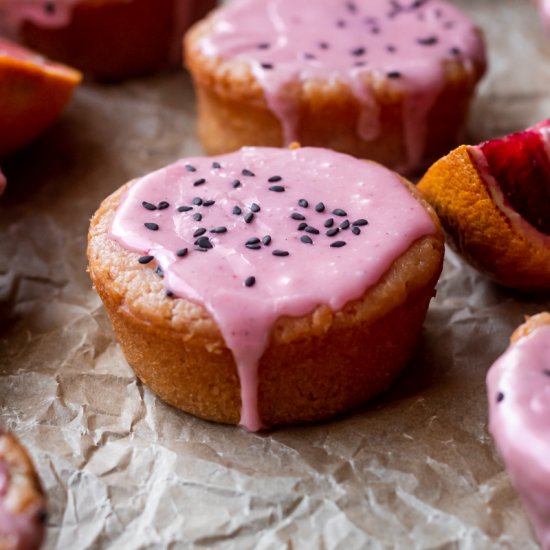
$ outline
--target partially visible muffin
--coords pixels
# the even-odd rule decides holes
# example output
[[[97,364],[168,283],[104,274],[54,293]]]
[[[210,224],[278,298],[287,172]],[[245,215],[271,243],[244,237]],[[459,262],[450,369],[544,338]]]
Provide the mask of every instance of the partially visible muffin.
[[[302,0],[241,0],[221,7],[209,17],[192,28],[185,39],[185,60],[194,80],[198,97],[199,137],[207,154],[220,154],[247,145],[285,146],[296,140],[304,145],[326,147],[362,158],[369,158],[405,173],[415,172],[454,147],[464,125],[474,90],[485,69],[484,44],[479,30],[456,8],[442,0],[428,0],[403,4],[386,0],[327,0],[321,3]]]
[[[39,548],[45,535],[46,509],[46,500],[33,465],[26,451],[14,436],[0,429],[0,550],[35,550]]]
[[[59,0],[23,2],[19,0],[0,0],[0,32],[18,40],[54,59],[73,65],[95,78],[103,80],[115,80],[148,74],[163,68],[179,66],[181,60],[181,44],[184,33],[191,24],[203,16],[217,4],[216,0]]]
[[[412,352],[443,264],[443,237],[436,217],[416,196],[415,190],[389,169],[335,152],[313,148],[293,149],[247,148],[221,157],[185,159],[125,186],[105,200],[92,220],[89,235],[89,271],[95,287],[103,301],[127,360],[141,379],[168,403],[198,416],[214,421],[241,424],[252,431],[273,425],[321,419],[356,406],[386,388],[406,364]]]

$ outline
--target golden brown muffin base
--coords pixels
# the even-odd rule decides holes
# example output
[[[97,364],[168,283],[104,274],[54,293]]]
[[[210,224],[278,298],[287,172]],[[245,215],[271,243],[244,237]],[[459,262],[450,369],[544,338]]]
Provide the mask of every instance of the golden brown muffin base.
[[[31,22],[25,22],[20,33],[26,44],[52,58],[72,65],[99,80],[113,80],[149,74],[169,64],[173,41],[175,0],[83,0],[74,6],[71,22],[66,27],[56,28],[39,27]],[[187,0],[196,4],[193,9],[193,21],[201,18],[217,3],[213,0]]]
[[[403,169],[407,172],[418,170],[446,153],[456,145],[466,120],[470,103],[476,85],[486,67],[477,63],[470,72],[459,60],[446,64],[446,83],[429,112],[427,120],[424,153],[419,166],[410,166],[406,142],[403,111],[406,97],[390,79],[368,76],[368,84],[379,111],[380,131],[375,139],[367,141],[358,136],[357,127],[361,112],[361,105],[348,86],[343,83],[309,82],[303,85],[298,82],[289,85],[285,91],[296,107],[298,124],[296,140],[304,146],[324,147],[362,158],[368,158],[395,169]],[[225,153],[247,146],[284,146],[281,123],[268,106],[263,90],[246,63],[239,60],[226,60],[204,56],[197,44],[210,30],[212,21],[208,18],[194,26],[185,37],[185,62],[192,75],[196,90],[198,105],[198,135],[206,154],[215,155]]]
[[[387,388],[411,355],[442,267],[444,244],[437,217],[432,213],[438,232],[414,243],[391,267],[378,284],[368,289],[360,299],[347,304],[341,311],[333,312],[325,305],[303,318],[280,318],[272,329],[270,342],[259,364],[259,412],[265,426],[320,419],[351,408]],[[91,221],[88,250],[89,270],[94,285],[104,304],[126,358],[140,379],[167,403],[205,419],[234,424],[239,422],[241,408],[239,379],[234,359],[214,321],[203,307],[181,298],[166,298],[164,284],[154,272],[154,266],[142,266],[137,261],[139,255],[125,250],[107,234],[125,186],[105,200]]]

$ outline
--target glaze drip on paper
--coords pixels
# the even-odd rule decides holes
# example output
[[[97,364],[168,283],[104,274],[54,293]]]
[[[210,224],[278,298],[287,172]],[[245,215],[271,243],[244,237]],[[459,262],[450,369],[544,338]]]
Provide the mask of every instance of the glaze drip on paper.
[[[453,6],[439,0],[408,1],[374,0],[325,0],[321,3],[308,0],[238,0],[221,9],[214,16],[212,29],[200,42],[201,49],[207,55],[226,59],[241,58],[249,62],[254,74],[262,86],[269,106],[281,122],[285,145],[298,140],[299,115],[286,90],[291,83],[308,81],[345,82],[362,105],[362,113],[357,122],[357,132],[367,142],[378,136],[377,108],[369,79],[375,82],[386,79],[406,96],[403,111],[403,119],[410,167],[417,167],[423,157],[428,113],[445,85],[445,63],[460,59],[471,69],[471,59],[484,63],[484,49],[480,36],[470,20]]]
[[[281,316],[306,316],[324,303],[337,312],[350,301],[361,297],[368,288],[376,283],[399,255],[418,239],[437,230],[430,216],[412,196],[396,174],[380,166],[327,150],[312,148],[289,150],[270,148],[245,148],[238,152],[213,158],[189,158],[144,177],[132,185],[115,215],[110,236],[127,249],[140,253],[139,263],[160,266],[168,292],[202,304],[214,319],[235,359],[241,384],[242,409],[241,424],[251,430],[262,429],[258,409],[258,365],[269,341],[272,325]]]

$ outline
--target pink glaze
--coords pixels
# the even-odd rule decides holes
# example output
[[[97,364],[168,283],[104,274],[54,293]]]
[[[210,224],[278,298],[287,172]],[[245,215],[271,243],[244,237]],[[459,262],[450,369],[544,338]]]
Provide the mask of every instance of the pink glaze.
[[[312,313],[320,304],[327,304],[335,311],[362,295],[368,287],[376,283],[397,257],[419,238],[436,230],[431,218],[400,181],[396,174],[380,166],[327,150],[311,148],[291,150],[264,148],[245,148],[238,152],[216,158],[194,158],[182,160],[137,181],[126,194],[113,220],[111,236],[127,249],[153,256],[163,271],[166,288],[177,295],[202,304],[214,318],[237,364],[241,385],[242,407],[241,424],[250,430],[262,429],[257,400],[258,365],[267,345],[273,323],[281,316],[302,316]],[[332,237],[326,237],[324,223],[329,217],[335,220],[335,227],[346,220],[368,219],[368,225],[357,225],[361,233],[355,236],[349,228]],[[196,251],[194,232],[203,226],[213,247],[205,252]],[[297,230],[300,220],[290,219],[291,213],[304,215],[308,224],[320,230],[319,235]],[[272,236],[271,243],[255,251],[244,246],[249,238]],[[178,212],[177,207],[191,205],[194,197],[217,201],[214,205],[195,207],[190,212]],[[170,206],[161,210],[150,211],[142,206],[143,201],[156,204],[166,200]],[[262,208],[249,224],[243,220],[254,202]],[[345,209],[347,217],[329,214],[335,208]],[[323,201],[327,211],[319,214],[313,206]],[[184,248],[190,249],[186,257],[178,258],[174,252]],[[144,227],[147,222],[157,223],[160,228],[155,232]],[[250,276],[257,278],[253,287],[245,287],[245,281]],[[269,191],[273,185],[284,185],[285,192]],[[286,257],[273,256],[276,249],[290,252]],[[329,245],[340,240],[348,243],[340,249]],[[228,232],[216,234],[209,230],[224,226]],[[282,176],[281,182],[267,182],[271,176]],[[300,198],[309,201],[307,209],[298,205]],[[193,214],[203,214],[203,221],[193,221]],[[241,215],[232,214],[235,206],[242,208]],[[314,244],[304,243],[299,239],[308,236]],[[252,171],[254,176],[242,175],[243,168]],[[186,169],[187,163],[197,168],[193,173]],[[242,185],[234,189],[232,182],[238,179]],[[214,161],[221,163],[221,168],[212,167]],[[204,184],[193,186],[202,179],[207,180]]]
[[[489,405],[489,428],[512,481],[520,496],[538,537],[544,549],[550,549],[550,436],[550,326],[542,326],[513,344],[508,349],[494,364],[489,371],[487,378]]]
[[[300,140],[298,132],[299,118],[294,105],[285,90],[291,83],[318,80],[327,82],[340,81],[348,85],[363,107],[357,123],[358,136],[367,141],[375,139],[379,133],[377,105],[367,78],[371,77],[376,81],[388,78],[393,86],[405,94],[403,117],[409,165],[401,169],[407,171],[418,168],[423,159],[428,114],[445,84],[444,64],[452,59],[462,59],[468,68],[473,69],[472,60],[484,63],[484,47],[479,34],[469,19],[453,6],[441,0],[403,1],[379,0],[324,0],[318,3],[307,0],[237,0],[215,13],[212,31],[202,39],[200,46],[205,54],[226,59],[241,58],[249,62],[256,77],[264,89],[269,107],[281,121],[285,144]]]
[[[36,509],[29,510],[25,510],[25,513],[15,513],[7,509],[4,504],[4,500],[9,490],[10,480],[10,473],[8,465],[2,456],[0,456],[0,547],[4,541],[10,550],[35,550],[39,548],[44,537],[44,526],[39,514],[40,510]],[[0,428],[0,437],[3,437],[3,432]]]

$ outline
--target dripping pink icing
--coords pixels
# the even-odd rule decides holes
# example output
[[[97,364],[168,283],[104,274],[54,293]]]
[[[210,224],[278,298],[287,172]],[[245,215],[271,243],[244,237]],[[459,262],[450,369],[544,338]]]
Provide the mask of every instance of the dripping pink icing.
[[[512,481],[520,496],[543,548],[550,549],[550,464],[548,458],[550,454],[550,326],[542,326],[514,343],[507,350],[494,364],[489,371],[487,379],[489,406],[489,428]]]
[[[268,343],[271,326],[280,316],[302,316],[312,313],[317,306],[325,304],[338,311],[348,302],[361,296],[367,288],[376,283],[396,258],[420,237],[436,232],[433,221],[421,205],[414,199],[396,174],[380,166],[324,149],[304,148],[292,151],[272,148],[245,148],[240,151],[214,159],[194,158],[183,160],[140,179],[128,191],[113,220],[110,236],[127,249],[153,256],[163,270],[166,287],[175,294],[202,304],[214,318],[237,364],[241,385],[242,407],[241,424],[252,431],[262,428],[257,402],[258,364]],[[332,217],[335,228],[347,219],[351,222],[366,219],[369,225],[357,225],[361,233],[355,236],[350,229],[342,229],[336,237],[327,237],[324,221]],[[194,251],[194,231],[202,226],[214,247],[206,252]],[[244,245],[249,238],[272,236],[271,244],[251,251]],[[291,219],[291,213],[304,215],[307,223],[320,231],[319,235],[297,230],[300,220]],[[177,207],[191,205],[194,197],[216,201],[214,205],[195,207],[190,212],[178,212]],[[151,212],[143,207],[143,201],[156,205],[165,200],[171,206]],[[261,207],[249,224],[244,219],[254,202]],[[184,248],[190,249],[186,257],[178,258],[174,252]],[[288,257],[277,257],[271,253],[275,250],[289,251]],[[144,228],[147,222],[158,223],[159,229],[155,231]],[[338,216],[330,213],[335,208],[342,208],[348,216]],[[329,245],[341,239],[348,244],[335,249]],[[284,193],[268,190],[273,185],[284,185]],[[245,287],[247,277],[256,277],[255,286]],[[327,210],[320,214],[314,208],[321,201]],[[227,227],[227,233],[210,233],[216,227]],[[307,199],[309,207],[298,206],[299,199]],[[204,215],[202,221],[194,221],[192,216],[197,213]],[[299,238],[309,236],[314,244],[303,243]],[[281,182],[268,182],[272,176],[281,176]],[[235,205],[242,209],[241,215],[232,214]],[[253,171],[254,176],[243,175],[242,169]],[[193,173],[186,169],[187,163],[197,169]],[[220,162],[221,168],[212,167],[212,161]],[[235,180],[241,181],[240,187],[232,187]],[[193,186],[203,179],[207,182]]]
[[[35,550],[40,547],[44,534],[44,526],[38,516],[39,510],[26,510],[25,513],[15,513],[7,509],[4,505],[4,500],[8,492],[10,483],[10,472],[9,467],[4,458],[0,455],[0,541],[9,541],[8,548],[15,550]],[[4,437],[4,432],[0,428],[0,437]]]
[[[229,59],[237,57],[247,60],[264,90],[270,108],[281,121],[285,144],[300,140],[297,131],[299,122],[295,107],[284,92],[289,83],[321,80],[326,82],[341,81],[349,85],[364,108],[357,125],[358,136],[367,141],[375,139],[379,131],[378,115],[374,97],[365,78],[370,73],[376,80],[387,77],[406,94],[403,115],[409,166],[403,167],[405,171],[418,168],[424,153],[427,115],[445,84],[444,63],[449,60],[461,58],[471,70],[473,60],[484,63],[484,45],[471,21],[453,6],[438,0],[392,2],[388,0],[324,0],[315,4],[318,9],[313,8],[311,0],[237,0],[219,10],[214,17],[212,31],[201,40],[200,47],[206,55]]]

